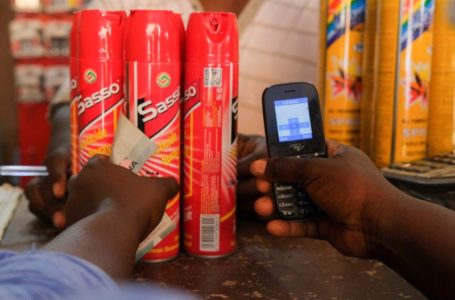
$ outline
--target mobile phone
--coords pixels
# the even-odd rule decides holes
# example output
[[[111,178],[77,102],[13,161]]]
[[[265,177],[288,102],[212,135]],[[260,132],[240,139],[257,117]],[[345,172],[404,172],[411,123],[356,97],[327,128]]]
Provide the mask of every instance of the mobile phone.
[[[302,82],[273,85],[265,89],[262,96],[264,123],[269,157],[281,157],[285,156],[298,157],[326,157],[326,149],[320,105],[316,88],[310,83]],[[278,212],[280,218],[288,220],[305,220],[320,216],[322,212],[320,208],[316,206],[302,187],[295,183],[280,182],[273,184],[273,191]]]

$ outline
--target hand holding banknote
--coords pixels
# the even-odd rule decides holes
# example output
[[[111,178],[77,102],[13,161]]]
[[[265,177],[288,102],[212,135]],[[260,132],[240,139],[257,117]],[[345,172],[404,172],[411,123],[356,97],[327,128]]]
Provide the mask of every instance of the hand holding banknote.
[[[124,168],[112,164],[106,157],[100,156],[92,157],[79,175],[71,177],[68,186],[69,198],[65,209],[67,216],[67,225],[69,226],[82,219],[92,214],[99,213],[106,211],[115,211],[123,218],[128,221],[135,220],[135,224],[141,229],[144,237],[156,227],[162,218],[167,200],[173,197],[178,191],[178,184],[173,178],[151,178],[141,177],[131,172]]]

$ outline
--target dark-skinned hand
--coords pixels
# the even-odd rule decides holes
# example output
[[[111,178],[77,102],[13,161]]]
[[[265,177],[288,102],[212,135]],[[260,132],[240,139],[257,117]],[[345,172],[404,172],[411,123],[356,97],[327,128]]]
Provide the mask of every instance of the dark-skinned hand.
[[[251,218],[255,217],[254,208],[254,201],[262,194],[257,190],[256,183],[256,177],[254,177],[250,171],[250,166],[255,160],[267,157],[267,151],[265,138],[263,136],[253,135],[246,135],[238,134],[238,164],[237,169],[238,173],[237,206],[240,217]]]
[[[66,222],[64,211],[64,207],[66,202],[67,192],[66,188],[68,179],[70,175],[70,152],[69,147],[61,147],[46,157],[45,164],[49,172],[49,176],[43,177],[35,177],[28,183],[25,189],[26,196],[29,201],[29,210],[42,220],[47,222],[51,222],[56,229],[64,229]]]
[[[158,225],[164,213],[167,201],[176,195],[179,189],[178,185],[175,179],[169,178],[157,178],[141,177],[122,167],[112,164],[107,157],[101,156],[96,156],[90,159],[79,175],[71,177],[68,186],[69,197],[65,209],[68,227],[80,220],[90,215],[106,211],[113,211],[122,216],[122,220],[127,221],[132,221],[143,231],[143,235],[145,235]]]
[[[266,194],[271,192],[272,188],[271,182],[283,182],[298,183],[303,186],[314,202],[326,213],[325,217],[305,222],[295,221],[291,222],[277,219],[271,221],[267,224],[267,228],[270,233],[277,236],[300,236],[328,240],[337,250],[346,255],[360,257],[370,257],[367,242],[375,237],[365,236],[366,227],[372,224],[376,224],[375,219],[381,218],[382,206],[386,203],[385,199],[390,198],[400,192],[390,184],[386,180],[366,155],[358,149],[327,140],[328,158],[273,158],[255,161],[251,167],[251,172],[259,178],[257,184],[258,190]],[[262,216],[270,216],[274,214],[275,208],[274,202],[270,196],[263,196],[255,202],[255,211]]]

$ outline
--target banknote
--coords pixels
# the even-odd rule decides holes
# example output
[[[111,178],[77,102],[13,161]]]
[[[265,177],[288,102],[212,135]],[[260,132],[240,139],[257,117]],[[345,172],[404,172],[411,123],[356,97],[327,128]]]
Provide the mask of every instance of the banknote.
[[[138,249],[136,253],[136,262],[138,261],[170,233],[175,229],[176,225],[169,216],[165,213],[162,219],[155,229],[149,234],[145,240],[140,243]]]
[[[15,209],[16,209],[20,201],[24,198],[23,190],[17,187],[14,187],[9,184],[0,185],[0,241],[1,241],[4,233],[9,223],[13,217]]]
[[[157,148],[156,144],[146,136],[123,115],[121,115],[119,119],[118,125],[114,139],[110,160],[115,164],[119,165],[131,170],[132,172],[137,173],[141,170],[142,167],[152,154],[156,152]]]

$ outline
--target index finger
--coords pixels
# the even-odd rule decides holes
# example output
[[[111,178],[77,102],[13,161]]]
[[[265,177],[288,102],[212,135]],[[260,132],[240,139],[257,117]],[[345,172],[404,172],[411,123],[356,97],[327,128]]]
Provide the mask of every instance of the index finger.
[[[254,161],[258,159],[267,157],[266,148],[263,137],[255,135],[249,136],[239,134],[238,139],[238,150],[239,156],[237,169],[239,178],[245,178],[251,176],[250,170],[250,166]]]
[[[260,178],[263,178],[275,182],[297,182],[304,183],[310,180],[323,171],[328,170],[331,166],[330,158],[343,153],[348,148],[344,145],[328,140],[326,142],[329,159],[316,158],[312,157],[275,157],[256,161],[251,165],[250,170],[252,174]]]
[[[55,153],[48,158],[45,163],[47,167],[49,174],[49,181],[52,186],[52,190],[53,194],[56,198],[62,198],[66,191],[67,178],[70,165],[70,159],[68,155],[64,153]]]
[[[274,220],[270,221],[267,225],[267,229],[270,234],[281,237],[306,237],[316,239],[326,239],[328,231],[328,221],[323,218],[317,220],[302,222],[291,222],[283,220]]]

